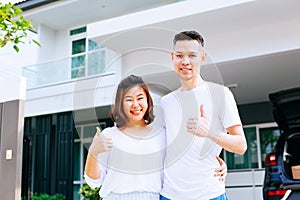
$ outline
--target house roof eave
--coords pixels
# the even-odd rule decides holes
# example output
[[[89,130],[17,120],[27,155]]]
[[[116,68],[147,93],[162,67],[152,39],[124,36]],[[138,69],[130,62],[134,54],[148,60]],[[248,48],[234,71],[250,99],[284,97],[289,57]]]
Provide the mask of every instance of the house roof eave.
[[[24,11],[26,11],[43,5],[54,2],[59,1],[57,0],[26,0],[15,4],[15,6],[16,6],[23,10]]]

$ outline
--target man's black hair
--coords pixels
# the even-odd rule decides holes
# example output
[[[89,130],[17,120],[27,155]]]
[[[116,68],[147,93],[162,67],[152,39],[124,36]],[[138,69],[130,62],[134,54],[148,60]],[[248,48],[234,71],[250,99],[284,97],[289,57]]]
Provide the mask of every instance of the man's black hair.
[[[204,40],[203,38],[198,32],[194,31],[184,31],[182,32],[181,32],[175,35],[174,39],[173,40],[173,45],[175,45],[177,41],[184,40],[197,40],[202,46],[203,48],[204,46]]]

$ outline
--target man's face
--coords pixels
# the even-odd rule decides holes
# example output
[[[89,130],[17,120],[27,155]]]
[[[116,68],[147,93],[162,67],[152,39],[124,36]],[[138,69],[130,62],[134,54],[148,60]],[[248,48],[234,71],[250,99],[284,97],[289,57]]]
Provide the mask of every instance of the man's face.
[[[181,80],[188,80],[195,79],[197,78],[197,74],[200,74],[200,68],[203,61],[205,61],[206,54],[205,54],[201,45],[197,40],[179,40],[181,41],[177,41],[174,47],[174,51],[172,53],[172,59],[175,71],[179,76]]]

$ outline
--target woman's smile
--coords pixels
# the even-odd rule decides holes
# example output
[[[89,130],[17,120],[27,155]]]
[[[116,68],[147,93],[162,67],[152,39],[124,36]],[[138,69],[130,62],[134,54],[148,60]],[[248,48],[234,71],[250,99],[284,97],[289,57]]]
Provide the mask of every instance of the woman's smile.
[[[123,109],[128,119],[128,122],[132,125],[136,125],[140,126],[141,125],[145,125],[144,116],[148,108],[147,96],[144,90],[140,86],[137,86],[130,88],[125,95],[124,101],[123,104]]]

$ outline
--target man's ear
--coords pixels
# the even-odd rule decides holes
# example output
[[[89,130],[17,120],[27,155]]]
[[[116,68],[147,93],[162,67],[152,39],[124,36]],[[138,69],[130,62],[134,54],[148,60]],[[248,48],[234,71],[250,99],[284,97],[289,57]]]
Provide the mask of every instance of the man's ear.
[[[206,60],[206,56],[207,56],[206,52],[203,52],[203,53],[201,57],[202,62],[204,62]]]
[[[173,61],[174,57],[174,52],[171,52],[171,58]]]

